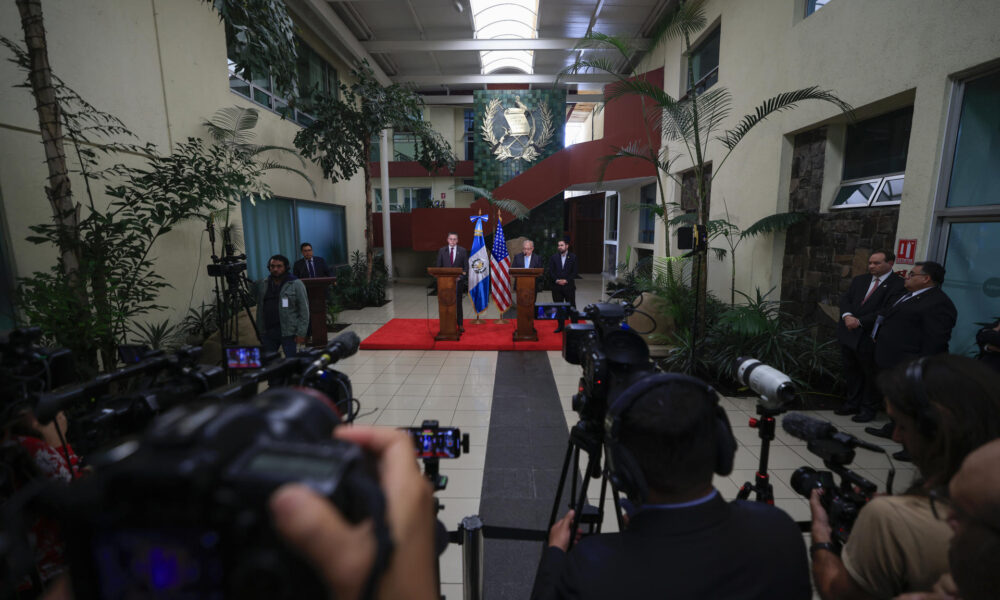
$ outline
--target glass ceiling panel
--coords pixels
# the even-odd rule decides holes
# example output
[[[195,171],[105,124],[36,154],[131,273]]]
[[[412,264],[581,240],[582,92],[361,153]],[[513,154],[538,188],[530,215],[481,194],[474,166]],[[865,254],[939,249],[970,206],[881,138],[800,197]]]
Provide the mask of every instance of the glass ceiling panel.
[[[475,39],[537,39],[537,22],[538,0],[469,0],[476,31]],[[525,50],[480,51],[481,73],[487,74],[500,69],[511,68],[523,71],[529,74],[533,73],[533,52]]]

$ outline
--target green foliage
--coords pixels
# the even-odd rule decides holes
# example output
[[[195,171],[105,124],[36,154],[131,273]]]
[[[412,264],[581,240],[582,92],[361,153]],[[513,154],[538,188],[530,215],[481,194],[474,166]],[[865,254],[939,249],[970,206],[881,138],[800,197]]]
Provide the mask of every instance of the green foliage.
[[[131,336],[129,340],[130,344],[144,345],[154,350],[162,349],[167,350],[174,349],[182,344],[183,329],[175,324],[171,324],[168,318],[158,323],[151,323],[145,322],[131,324],[130,329]]]
[[[316,191],[313,182],[302,170],[288,166],[272,158],[262,158],[265,153],[269,155],[291,156],[305,169],[306,163],[294,148],[275,145],[262,145],[253,143],[255,136],[254,130],[258,121],[258,111],[253,108],[234,106],[220,109],[208,120],[202,122],[216,143],[225,147],[235,155],[255,162],[261,171],[280,170],[295,174],[307,182],[315,197]],[[270,196],[270,192],[264,185],[249,196],[266,201]]]
[[[294,38],[294,26],[284,0],[203,0],[213,6],[224,25],[230,57],[234,60],[239,75],[248,81],[269,73],[274,77],[276,88],[280,95],[291,96],[295,89],[297,68],[296,61],[297,56]]]
[[[351,73],[356,82],[349,86],[341,82],[339,94],[318,93],[314,96],[313,115],[316,121],[297,133],[294,142],[303,155],[319,164],[327,178],[334,182],[348,179],[361,170],[368,177],[370,143],[372,138],[387,128],[414,133],[416,137],[418,162],[431,172],[444,168],[453,171],[457,160],[448,143],[421,118],[424,106],[422,99],[410,89],[397,84],[383,86],[376,78],[367,61],[362,61]]]
[[[526,206],[517,200],[509,199],[498,199],[493,197],[492,192],[484,188],[466,185],[453,186],[456,191],[472,193],[477,198],[482,198],[486,200],[491,208],[500,210],[508,213],[512,215],[517,219],[524,219],[529,215],[530,211]]]
[[[767,299],[772,290],[763,294],[757,289],[754,298],[739,291],[748,304],[729,307],[710,296],[706,333],[696,339],[698,348],[695,364],[691,364],[690,329],[692,312],[687,312],[676,334],[665,341],[672,346],[660,366],[667,370],[692,373],[707,380],[734,389],[738,388],[734,370],[736,358],[743,356],[753,357],[787,374],[803,389],[830,389],[839,376],[839,351],[834,339],[818,339],[815,331],[804,325],[800,320],[781,310],[780,302]],[[674,303],[680,295],[693,312],[695,293],[687,286],[674,290]]]
[[[214,304],[208,304],[202,303],[199,308],[189,308],[187,314],[181,322],[179,326],[181,331],[189,336],[197,338],[202,342],[218,330],[218,322],[216,309]]]
[[[356,250],[353,254],[349,265],[340,267],[337,273],[337,280],[333,288],[332,304],[348,309],[359,309],[369,306],[380,306],[386,303],[386,288],[388,276],[384,262],[380,256],[376,258],[372,270],[372,276],[370,281],[367,276],[369,269],[367,261],[360,251]]]
[[[339,315],[342,310],[341,306],[333,302],[329,302],[327,306],[326,325],[328,329],[332,329],[337,322]]]
[[[116,365],[116,346],[126,341],[133,318],[165,308],[156,302],[160,292],[170,284],[153,268],[152,251],[157,241],[186,219],[200,218],[249,194],[271,192],[260,180],[261,170],[253,154],[233,144],[207,144],[195,137],[176,144],[173,154],[161,155],[152,144],[140,144],[121,120],[94,107],[53,74],[52,80],[60,106],[71,159],[75,159],[74,172],[84,178],[86,205],[78,205],[78,226],[69,237],[55,221],[31,226],[28,241],[46,247],[68,247],[81,259],[76,279],[65,278],[62,262],[21,279],[17,297],[19,307],[29,323],[41,327],[47,340],[73,350],[83,371],[95,371],[98,351],[107,370]],[[8,40],[1,40],[14,54],[14,62],[24,69],[30,66],[22,49]],[[91,185],[101,181],[108,200],[97,201]],[[129,162],[109,160],[127,155]]]

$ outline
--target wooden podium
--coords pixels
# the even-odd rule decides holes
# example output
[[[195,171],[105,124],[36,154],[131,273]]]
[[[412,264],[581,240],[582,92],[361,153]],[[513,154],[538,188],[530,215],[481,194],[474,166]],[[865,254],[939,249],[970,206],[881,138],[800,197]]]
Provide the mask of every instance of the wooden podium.
[[[510,275],[514,278],[516,287],[517,323],[517,327],[513,335],[513,341],[538,341],[538,336],[534,326],[536,291],[536,278],[543,274],[544,268],[510,268]]]
[[[327,297],[326,293],[329,286],[335,284],[336,277],[324,277],[320,278],[307,278],[301,279],[306,287],[309,305],[311,345],[315,347],[327,346],[328,338],[326,321],[327,317]]]
[[[456,341],[460,339],[460,335],[457,329],[457,312],[456,299],[457,279],[462,275],[463,271],[461,267],[432,267],[427,269],[428,273],[437,279],[437,295],[438,299],[440,332],[434,338],[438,341]]]

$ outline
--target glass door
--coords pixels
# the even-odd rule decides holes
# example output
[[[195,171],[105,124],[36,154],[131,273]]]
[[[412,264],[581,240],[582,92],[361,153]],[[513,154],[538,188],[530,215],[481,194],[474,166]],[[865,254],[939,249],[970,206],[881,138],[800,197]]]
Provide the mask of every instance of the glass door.
[[[1000,270],[996,257],[1000,255],[1000,221],[946,222],[946,250],[943,263],[946,270],[945,282],[942,288],[955,304],[959,316],[950,341],[950,353],[963,355],[975,355],[978,350],[975,343],[975,335],[982,326],[976,323],[990,322],[1000,318]]]

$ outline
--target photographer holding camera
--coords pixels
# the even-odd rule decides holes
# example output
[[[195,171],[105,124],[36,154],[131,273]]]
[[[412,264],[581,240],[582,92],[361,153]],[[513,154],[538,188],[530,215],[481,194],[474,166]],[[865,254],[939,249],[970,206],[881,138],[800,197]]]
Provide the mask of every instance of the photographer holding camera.
[[[387,499],[387,519],[394,549],[374,595],[379,600],[436,598],[435,565],[433,502],[430,484],[421,474],[414,457],[413,441],[407,434],[395,429],[356,426],[336,428],[335,438],[358,444],[377,457],[380,483]],[[353,526],[325,499],[301,484],[289,484],[277,490],[271,498],[270,506],[277,530],[293,547],[315,567],[338,600],[360,599],[376,558],[376,540],[369,520]]]
[[[532,598],[759,598],[808,599],[811,595],[804,543],[799,529],[788,515],[768,504],[743,501],[726,502],[712,486],[713,472],[724,475],[731,472],[737,444],[715,391],[699,379],[677,374],[654,374],[639,380],[620,394],[608,409],[604,422],[607,465],[613,482],[636,507],[624,532],[587,537],[568,552],[573,511],[553,526],[537,573]]]
[[[855,599],[888,598],[907,592],[930,590],[939,577],[948,571],[947,547],[952,533],[946,522],[935,517],[930,492],[948,485],[967,455],[978,447],[1000,436],[1000,378],[979,362],[969,358],[951,355],[920,358],[889,371],[878,380],[886,401],[887,410],[895,423],[894,437],[912,456],[921,476],[903,496],[878,496],[862,508],[854,525],[852,534],[839,557],[833,544],[828,516],[821,503],[819,490],[814,490],[810,500],[813,518],[811,551],[814,582],[822,599]]]

